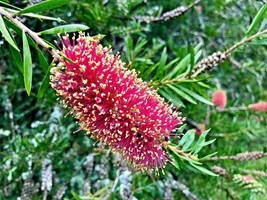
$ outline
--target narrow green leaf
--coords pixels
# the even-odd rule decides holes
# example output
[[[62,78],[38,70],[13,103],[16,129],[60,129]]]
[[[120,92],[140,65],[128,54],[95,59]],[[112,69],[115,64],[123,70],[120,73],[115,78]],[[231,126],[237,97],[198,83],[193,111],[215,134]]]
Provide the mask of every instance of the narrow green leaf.
[[[165,70],[164,71],[168,72],[171,66],[178,61],[179,61],[180,58],[177,58],[171,61],[165,66]]]
[[[0,4],[2,4],[9,7],[19,10],[21,10],[21,9],[15,6],[5,2],[1,1],[0,0]]]
[[[38,46],[36,46],[36,48],[38,56],[41,66],[44,72],[45,71],[46,72],[49,67],[47,60],[42,52]]]
[[[146,40],[142,39],[142,40],[138,42],[135,46],[134,51],[136,55],[141,51],[143,47],[147,42]]]
[[[75,200],[82,200],[82,199],[78,194],[73,191],[71,191],[72,195]]]
[[[200,42],[196,47],[191,46],[190,49],[190,65],[186,65],[188,66],[185,72],[177,75],[176,77],[178,78],[180,77],[184,77],[186,76],[191,72],[197,61],[200,57],[202,53],[202,49],[201,51],[200,49],[202,45]]]
[[[202,144],[203,147],[208,145],[211,144],[217,140],[215,139],[211,140],[210,140],[203,143]]]
[[[16,13],[16,15],[20,15],[26,13],[37,13],[43,11],[45,11],[57,8],[69,3],[71,1],[69,0],[47,0],[29,7],[27,7]]]
[[[25,33],[23,30],[22,34],[23,46],[23,60],[24,78],[24,82],[26,91],[28,95],[30,95],[32,83],[32,61],[30,49],[29,44]]]
[[[5,23],[11,28],[20,36],[22,37],[22,30],[19,28],[14,24],[13,23],[6,19],[4,19]],[[31,46],[36,47],[36,45],[34,41],[31,37],[27,35],[27,37],[28,41]]]
[[[190,64],[189,69],[190,73],[195,64],[195,53],[194,48],[192,44],[190,44]]]
[[[186,100],[193,104],[197,104],[191,97],[184,92],[179,89],[176,87],[172,85],[166,85],[177,94],[182,97]]]
[[[200,165],[201,163],[195,160],[194,160],[191,158],[184,156],[183,156],[179,154],[176,155],[179,157],[180,157],[180,159],[188,161],[190,164],[194,163]]]
[[[209,128],[208,130],[204,131],[201,135],[196,143],[192,148],[192,152],[193,150],[195,155],[196,154],[202,149],[203,145],[203,144],[205,141],[206,136],[210,130]]]
[[[190,140],[191,137],[192,139],[192,134],[196,134],[194,132],[194,130],[189,130],[189,132],[188,130],[184,136],[183,136],[178,145],[181,146],[185,144],[188,140]]]
[[[162,79],[165,80],[167,79],[176,77],[181,72],[185,69],[187,68],[185,67],[189,64],[190,60],[190,54],[189,54],[185,56],[173,69],[167,76]]]
[[[208,105],[211,105],[212,107],[213,103],[200,95],[184,87],[178,86],[177,87],[185,92],[197,100]]]
[[[200,160],[205,160],[205,159],[213,156],[217,154],[219,152],[214,152],[214,153],[207,155],[201,158]]]
[[[204,147],[208,145],[213,143],[216,139],[212,139],[214,140],[210,140],[206,142],[205,141],[197,142],[195,145],[188,149],[190,151],[194,152],[194,154],[196,154]]]
[[[257,26],[264,16],[266,11],[267,11],[267,3],[265,3],[261,8],[257,14],[256,15],[248,29],[245,35],[247,38],[255,28]]]
[[[17,51],[20,51],[17,46],[13,40],[6,27],[3,19],[1,15],[0,16],[0,30],[3,36],[9,44],[13,46]]]
[[[68,25],[65,25],[59,26],[46,30],[40,32],[40,34],[44,35],[45,34],[50,34],[65,33],[74,32],[83,31],[89,29],[89,27],[85,25],[81,24],[72,24]]]
[[[172,94],[173,92],[169,90],[167,89],[169,88],[160,88],[158,92],[167,100],[171,101],[174,105],[178,107],[179,106],[183,106],[184,108],[184,105],[182,101],[177,97]]]
[[[133,41],[131,37],[129,37],[127,38],[125,44],[126,42],[126,56],[128,60],[128,61],[132,61],[133,59],[133,52],[132,54],[133,48]]]
[[[11,54],[13,58],[15,63],[19,70],[22,74],[24,73],[23,70],[23,64],[22,57],[20,53],[20,52],[17,51],[13,46],[9,45],[10,46]]]
[[[208,175],[215,176],[219,176],[209,170],[203,167],[197,165],[193,163],[190,163],[191,165],[203,173]]]
[[[187,125],[185,124],[184,124],[178,128],[177,133],[177,134],[181,134],[183,132]]]
[[[190,132],[190,133],[185,143],[182,148],[182,150],[187,150],[194,141],[195,137],[195,131],[193,130],[188,131]]]
[[[146,70],[141,74],[140,73],[141,76],[144,80],[148,78],[148,77],[155,69],[156,67],[157,69],[158,64],[159,63],[152,65],[148,66]]]
[[[154,78],[158,77],[162,77],[162,75],[164,71],[164,67],[166,63],[167,59],[167,51],[166,47],[165,47],[162,52],[161,56],[157,70],[156,75],[155,74]]]
[[[48,20],[60,22],[66,22],[60,18],[56,18],[48,16],[42,15],[31,13],[25,13],[27,14],[22,14],[29,17],[31,17],[36,18],[40,20],[45,19],[43,20]]]
[[[171,162],[173,166],[177,168],[179,171],[180,169],[180,168],[179,164],[175,158],[170,154],[169,154],[172,161],[173,162]]]
[[[45,76],[38,90],[37,97],[37,98],[41,99],[42,98],[44,94],[47,90],[49,88],[49,84],[50,70],[53,66],[54,62],[52,62],[48,68]]]
[[[56,18],[48,16],[42,15],[31,13],[24,13],[26,14],[21,14],[24,16],[36,18],[40,20],[44,19],[46,20],[50,20],[60,22],[65,22],[65,21],[59,18]],[[7,10],[13,13],[16,13],[23,9],[21,9],[17,8],[19,9],[9,9]]]

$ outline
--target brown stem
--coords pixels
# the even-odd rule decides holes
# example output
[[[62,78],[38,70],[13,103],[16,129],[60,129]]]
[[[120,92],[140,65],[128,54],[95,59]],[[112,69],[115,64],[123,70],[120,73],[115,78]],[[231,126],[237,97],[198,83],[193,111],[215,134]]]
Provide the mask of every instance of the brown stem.
[[[261,152],[247,152],[245,153],[241,153],[236,155],[228,156],[213,157],[209,157],[202,160],[206,160],[215,161],[222,160],[226,160],[228,159],[238,161],[243,161],[259,159],[264,157],[267,156],[267,153]]]
[[[200,74],[208,71],[212,69],[219,64],[225,62],[226,58],[228,58],[233,51],[237,48],[247,43],[264,34],[267,34],[267,29],[257,33],[256,34],[242,40],[229,48],[225,51],[223,53],[219,52],[220,53],[219,56],[220,54],[219,60],[217,57],[217,61],[213,60],[211,61],[213,62],[209,63],[209,59],[213,59],[212,55],[208,56],[206,59],[202,59],[194,68],[189,76],[189,77],[193,78],[198,76]],[[207,61],[208,63],[210,65],[207,65]]]
[[[264,34],[267,34],[267,29],[266,29],[262,31],[257,33],[256,34],[251,36],[251,37],[246,38],[237,43],[229,48],[224,52],[227,56],[228,55],[237,48],[251,41],[260,36]]]
[[[213,113],[216,112],[220,112],[235,111],[241,111],[248,110],[248,107],[242,106],[238,106],[240,107],[229,107],[222,110],[218,109],[216,111],[212,111]]]
[[[192,159],[193,160],[199,160],[198,158],[190,153],[186,153],[181,150],[180,150],[176,147],[171,145],[167,142],[163,142],[165,143],[163,144],[165,148],[169,148],[171,151],[176,152],[176,153],[188,158]]]
[[[38,36],[41,35],[33,31],[27,27],[17,19],[16,18],[15,16],[3,9],[5,8],[1,7],[0,8],[0,13],[3,17],[4,16],[12,22],[18,27],[26,33],[39,45],[43,47],[49,51],[53,56],[58,57],[57,55],[58,55],[56,51],[40,37]]]
[[[26,33],[30,35],[35,41],[38,44],[42,46],[47,49],[51,48],[50,47],[50,46],[41,39],[36,32],[34,32],[31,30],[18,20],[12,16],[13,15],[3,9],[4,8],[0,7],[0,14],[4,16],[14,23],[17,26]]]
[[[180,16],[186,12],[201,1],[202,0],[194,0],[196,1],[192,3],[186,7],[182,6],[176,8],[170,11],[166,12],[159,17],[143,16],[137,16],[135,17],[138,21],[148,23],[160,21],[166,21],[172,18]]]

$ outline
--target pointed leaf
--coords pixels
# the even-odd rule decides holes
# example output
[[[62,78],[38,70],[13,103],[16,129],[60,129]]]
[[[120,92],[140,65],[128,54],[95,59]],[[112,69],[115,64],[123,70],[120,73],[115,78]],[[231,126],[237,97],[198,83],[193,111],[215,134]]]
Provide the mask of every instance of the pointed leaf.
[[[150,74],[157,68],[158,64],[159,63],[152,65],[148,66],[146,70],[141,74],[140,74],[143,79],[147,79]]]
[[[23,64],[22,57],[20,53],[20,52],[17,51],[14,47],[10,45],[11,54],[13,58],[15,63],[19,70],[22,74],[24,73],[23,70]]]
[[[196,133],[194,133],[194,130],[189,130],[189,132],[188,130],[184,136],[183,136],[178,145],[179,146],[181,146],[185,144],[187,142],[185,141],[191,140],[189,139],[193,136],[191,135]]]
[[[193,104],[197,104],[191,97],[182,91],[180,90],[176,87],[172,85],[166,85],[177,94],[182,97],[186,100],[192,103]]]
[[[142,40],[138,42],[135,46],[134,51],[136,55],[141,51],[143,47],[147,42],[146,40],[142,39]]]
[[[52,67],[54,62],[52,62],[48,68],[45,76],[38,90],[37,98],[39,98],[39,99],[43,97],[44,93],[46,92],[49,87],[49,80],[50,74],[50,70]]]
[[[47,0],[29,7],[27,7],[16,13],[16,15],[20,15],[26,13],[35,13],[43,11],[45,11],[57,8],[69,3],[71,1],[69,0]]]
[[[174,105],[178,107],[179,106],[183,106],[184,108],[184,105],[182,101],[177,97],[172,94],[172,90],[171,92],[168,88],[160,88],[158,92],[167,100],[172,102]]]
[[[190,163],[191,165],[203,173],[209,175],[214,176],[218,176],[218,175],[205,168],[192,163]]]
[[[253,20],[245,35],[246,37],[250,35],[251,33],[259,23],[262,19],[264,17],[265,13],[267,10],[267,3],[265,3],[261,8]]]
[[[165,47],[162,52],[161,57],[159,63],[159,67],[158,65],[157,71],[155,77],[155,78],[158,77],[162,77],[162,75],[164,71],[164,67],[166,63],[167,59],[167,51],[166,47]]]
[[[65,25],[59,26],[46,30],[40,32],[40,34],[44,35],[45,34],[50,34],[65,33],[74,32],[83,31],[89,29],[89,27],[85,25],[81,24],[72,24],[68,25]]]
[[[3,20],[2,16],[0,14],[0,30],[3,36],[9,44],[13,46],[17,51],[20,51],[15,43],[12,38],[7,29]]]
[[[48,16],[42,15],[31,13],[22,14],[25,16],[36,18],[40,20],[45,19],[43,20],[48,20],[60,22],[66,22],[60,18],[56,18]]]
[[[170,163],[179,170],[180,170],[180,167],[178,162],[170,153],[169,155],[170,157],[172,162]]]
[[[8,7],[15,8],[13,9],[21,10],[21,9],[15,6],[5,2],[1,1],[0,0],[0,4],[2,4]]]
[[[82,200],[82,199],[78,194],[73,191],[71,191],[72,195],[75,200]]]
[[[128,61],[132,61],[133,59],[133,41],[131,37],[128,37],[125,42],[126,44],[126,56],[128,60]]]
[[[190,61],[190,54],[189,54],[185,56],[173,69],[167,76],[162,79],[165,80],[167,79],[177,77],[175,76],[179,75],[179,73],[183,71],[189,63]]]
[[[194,141],[195,137],[195,131],[193,130],[188,131],[190,132],[188,137],[184,145],[183,144],[182,150],[187,150]]]
[[[205,98],[196,93],[191,90],[188,89],[184,87],[176,86],[194,98],[199,101],[208,105],[213,105],[213,103]]]
[[[39,60],[42,68],[45,73],[49,67],[47,60],[42,52],[38,46],[36,46],[36,48]]]
[[[23,60],[24,78],[24,82],[26,91],[28,95],[30,95],[32,83],[32,61],[30,49],[26,35],[24,31],[22,32],[23,48]]]

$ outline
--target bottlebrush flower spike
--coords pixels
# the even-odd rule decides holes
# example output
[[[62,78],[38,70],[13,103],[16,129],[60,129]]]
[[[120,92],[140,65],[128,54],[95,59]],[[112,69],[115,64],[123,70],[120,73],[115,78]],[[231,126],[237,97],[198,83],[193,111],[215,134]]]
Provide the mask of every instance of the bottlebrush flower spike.
[[[257,102],[259,103],[254,103],[249,105],[249,109],[253,111],[267,112],[267,102]]]
[[[217,106],[219,106],[219,109],[222,110],[225,108],[227,101],[227,96],[225,91],[221,90],[218,90],[214,92],[212,98],[212,103]]]
[[[110,147],[113,151],[118,152],[139,170],[144,171],[148,171],[157,170],[164,167],[169,158],[167,154],[164,150],[164,141],[170,137],[170,133],[176,130],[183,120],[173,108],[167,105],[161,97],[153,89],[148,87],[141,79],[137,78],[137,73],[133,70],[126,69],[118,54],[112,56],[110,47],[104,47],[99,44],[99,38],[86,36],[84,34],[80,34],[78,39],[73,38],[72,42],[67,35],[61,39],[63,46],[61,53],[74,62],[69,61],[61,57],[59,64],[51,69],[51,85],[62,98],[65,107],[70,107],[70,113],[74,115],[81,127],[85,130],[95,139]]]

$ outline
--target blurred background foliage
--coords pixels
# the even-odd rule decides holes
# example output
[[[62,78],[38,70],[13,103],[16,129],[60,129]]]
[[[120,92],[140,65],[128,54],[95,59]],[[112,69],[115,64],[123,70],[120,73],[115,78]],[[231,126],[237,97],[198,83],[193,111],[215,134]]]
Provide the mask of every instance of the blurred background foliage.
[[[196,128],[196,124],[205,124],[206,129],[212,128],[207,137],[217,140],[202,152],[202,156],[216,152],[220,156],[229,156],[244,152],[263,151],[267,145],[266,129],[267,125],[267,112],[254,112],[246,108],[249,104],[261,101],[267,101],[266,59],[267,55],[266,40],[258,40],[238,49],[223,63],[210,72],[198,77],[197,81],[177,82],[166,85],[162,80],[172,80],[185,77],[189,66],[217,51],[223,51],[242,39],[254,17],[262,6],[264,1],[220,0],[202,1],[179,16],[164,20],[152,21],[179,6],[181,10],[192,4],[192,0],[171,1],[148,0],[111,0],[77,1],[73,0],[68,4],[54,10],[47,10],[42,14],[62,19],[68,23],[81,23],[90,27],[90,35],[102,34],[106,37],[101,41],[105,45],[112,45],[114,52],[120,51],[122,59],[126,64],[140,72],[139,76],[158,89],[160,94],[175,105],[182,105],[181,110],[191,127]],[[63,110],[53,90],[49,87],[41,100],[37,98],[37,92],[46,72],[40,65],[36,52],[32,51],[34,73],[31,97],[27,96],[23,85],[23,78],[10,54],[7,42],[0,35],[0,81],[1,85],[0,104],[1,119],[0,124],[0,157],[1,161],[0,184],[0,199],[14,199],[18,197],[23,199],[169,199],[264,199],[267,195],[267,160],[264,158],[240,162],[232,159],[219,160],[203,160],[205,167],[212,169],[221,176],[216,177],[205,175],[187,166],[179,171],[168,165],[165,175],[151,177],[148,173],[130,172],[124,164],[118,165],[118,157],[107,150],[98,150],[92,139],[83,132],[72,133],[79,129],[72,117],[64,117],[68,110]],[[22,16],[20,20],[27,26],[36,32],[64,24],[58,21],[43,21]],[[221,111],[210,105],[212,93],[219,89],[225,90],[227,94],[227,105],[225,110]],[[22,8],[40,1],[14,0],[16,1],[3,1]],[[261,29],[266,28],[267,17],[266,12],[263,21],[257,28]],[[56,36],[44,36],[48,41],[59,40]],[[48,61],[52,61],[51,55],[44,51]],[[174,73],[170,75],[177,66],[181,67]],[[14,38],[20,38],[15,33]]]

